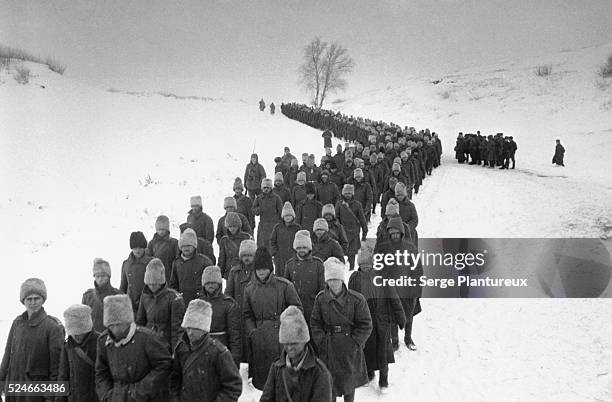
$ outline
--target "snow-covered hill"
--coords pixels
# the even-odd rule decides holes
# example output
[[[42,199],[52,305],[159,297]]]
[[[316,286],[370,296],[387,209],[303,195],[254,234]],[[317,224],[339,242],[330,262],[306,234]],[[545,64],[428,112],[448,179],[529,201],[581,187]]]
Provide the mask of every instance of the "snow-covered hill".
[[[273,157],[280,155],[287,144],[295,155],[305,152],[322,155],[320,132],[278,115],[271,116],[244,102],[177,99],[159,95],[135,96],[92,88],[50,72],[43,66],[27,63],[33,74],[28,85],[17,84],[7,70],[0,71],[0,181],[4,190],[0,202],[0,219],[4,224],[1,240],[4,265],[4,291],[0,293],[0,345],[4,345],[12,318],[23,310],[18,301],[19,285],[26,277],[37,276],[46,281],[50,296],[45,308],[58,318],[68,305],[79,302],[83,291],[91,285],[92,258],[103,257],[111,262],[114,285],[118,285],[121,261],[127,257],[129,233],[141,229],[149,239],[153,235],[155,218],[162,213],[170,216],[172,236],[178,237],[178,225],[185,220],[190,195],[202,194],[205,210],[216,221],[222,214],[222,198],[232,193],[233,178],[241,175],[254,148],[270,175],[273,171]],[[595,87],[593,70],[611,46],[564,53],[545,60],[491,68],[432,78],[442,80],[437,86],[424,79],[410,79],[404,87],[370,93],[334,106],[355,114],[433,130],[441,134],[446,152],[443,166],[433,173],[414,200],[420,215],[419,231],[422,237],[443,236],[551,237],[603,235],[611,219],[612,186],[606,178],[611,170],[612,114],[607,106],[612,92]],[[391,370],[389,394],[381,397],[374,385],[357,390],[358,401],[417,399],[425,401],[458,400],[612,400],[612,324],[609,319],[612,303],[608,300],[423,300],[423,313],[415,318],[414,337],[420,349],[413,353],[402,347]],[[503,131],[518,140],[517,170],[508,172],[454,164],[450,153],[456,132],[480,130],[484,133]],[[560,137],[568,150],[566,169],[549,167],[555,138]],[[548,79],[533,76],[533,66],[552,62],[553,74]],[[256,401],[258,393],[246,384],[241,401]]]

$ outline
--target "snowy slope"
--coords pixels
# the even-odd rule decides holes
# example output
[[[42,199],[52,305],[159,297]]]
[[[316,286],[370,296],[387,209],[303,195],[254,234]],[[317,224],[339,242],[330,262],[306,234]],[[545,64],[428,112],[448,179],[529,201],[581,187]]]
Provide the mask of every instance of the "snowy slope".
[[[0,75],[1,184],[0,218],[5,224],[1,242],[5,266],[4,291],[0,295],[0,345],[4,345],[11,319],[23,310],[17,300],[20,283],[29,276],[40,276],[50,289],[46,309],[57,317],[70,304],[79,302],[82,292],[92,284],[91,264],[94,257],[105,257],[112,264],[114,285],[118,285],[121,261],[128,255],[129,232],[141,229],[150,239],[157,214],[170,216],[172,236],[178,236],[178,224],[185,220],[190,195],[202,194],[205,208],[215,222],[222,213],[222,197],[230,195],[233,178],[241,175],[254,146],[269,175],[273,172],[272,160],[287,144],[295,155],[307,152],[322,155],[321,133],[279,115],[271,116],[244,102],[184,100],[106,92],[58,76],[38,65],[29,65],[35,75],[28,85],[18,85],[4,70]],[[497,74],[487,70],[457,73],[456,83],[427,84],[427,80],[412,80],[403,88],[367,94],[341,105],[343,110],[420,128],[427,126],[442,134],[447,157],[414,200],[420,213],[420,236],[495,236],[504,237],[601,235],[605,228],[596,221],[610,218],[610,184],[604,180],[611,163],[600,155],[610,151],[610,116],[597,108],[610,93],[586,91],[586,54],[605,51],[599,48],[578,51],[575,72],[559,76],[556,86],[542,88],[549,105],[560,104],[560,112],[535,119],[529,108],[547,108],[539,99],[528,68],[509,67],[504,77],[519,89],[510,91],[514,101],[505,100],[487,79]],[[495,400],[557,401],[612,400],[612,303],[608,300],[423,300],[423,313],[415,318],[414,337],[420,350],[413,353],[402,347],[391,370],[389,395],[381,396],[374,385],[357,390],[357,401],[396,400]],[[518,171],[482,171],[476,167],[455,165],[449,153],[456,131],[510,132],[519,141]],[[548,167],[556,135],[562,138],[568,150],[566,170]],[[241,401],[256,401],[259,395],[247,383]],[[489,95],[475,102],[465,94],[481,87]],[[570,69],[571,53],[558,55],[564,66],[554,70]],[[456,100],[435,96],[446,84]],[[562,95],[565,89],[576,88],[583,101]],[[592,55],[592,66],[602,56]],[[567,126],[559,115],[569,116]]]

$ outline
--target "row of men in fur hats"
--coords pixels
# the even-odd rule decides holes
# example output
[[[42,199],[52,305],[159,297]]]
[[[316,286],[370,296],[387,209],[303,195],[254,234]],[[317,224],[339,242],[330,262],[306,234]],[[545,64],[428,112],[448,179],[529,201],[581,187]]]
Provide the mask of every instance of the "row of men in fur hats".
[[[497,133],[494,137],[493,135],[483,136],[479,131],[475,134],[467,134],[459,133],[456,142],[455,149],[455,157],[460,164],[466,163],[470,165],[480,165],[484,167],[504,169],[515,169],[515,156],[517,149],[517,145],[512,136],[504,136],[503,133]],[[510,168],[510,160],[513,166]]]
[[[182,400],[237,400],[242,391],[239,362],[248,362],[253,385],[264,392],[260,400],[331,401],[332,397],[343,396],[345,401],[354,401],[355,389],[373,379],[375,370],[380,370],[379,387],[388,388],[389,338],[391,325],[406,326],[406,309],[394,288],[382,289],[373,286],[373,250],[366,247],[359,257],[360,270],[352,275],[347,288],[344,262],[332,256],[324,261],[312,256],[309,232],[300,230],[294,238],[295,257],[288,262],[283,276],[275,276],[272,258],[266,247],[259,247],[249,238],[240,243],[240,262],[232,268],[224,293],[220,267],[209,265],[198,275],[188,275],[200,284],[200,290],[191,301],[186,294],[168,287],[163,262],[157,258],[148,258],[143,276],[143,287],[137,308],[133,298],[110,286],[110,265],[102,259],[93,260],[94,287],[85,293],[81,304],[70,306],[64,313],[66,340],[61,322],[45,312],[43,306],[48,296],[43,280],[32,278],[21,284],[20,299],[27,309],[12,324],[0,370],[0,381],[69,381],[69,394],[64,400],[75,401]],[[414,245],[405,238],[405,225],[399,216],[392,216],[376,243],[376,248],[387,253],[404,247],[414,251]],[[105,288],[114,290],[105,297],[97,291]],[[184,243],[180,249],[194,251],[196,247]],[[140,272],[130,269],[127,275],[134,279]],[[93,317],[101,313],[101,327]],[[420,293],[402,296],[417,299]]]

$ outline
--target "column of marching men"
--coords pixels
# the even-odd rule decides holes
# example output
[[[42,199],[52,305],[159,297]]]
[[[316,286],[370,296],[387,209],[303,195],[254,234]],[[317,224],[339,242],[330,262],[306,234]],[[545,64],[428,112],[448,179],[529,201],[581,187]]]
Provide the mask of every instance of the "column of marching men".
[[[70,395],[57,400],[80,401],[192,401],[237,400],[243,391],[239,363],[248,363],[248,375],[254,387],[263,391],[261,401],[330,401],[343,395],[345,401],[354,401],[355,389],[370,382],[379,370],[379,388],[388,388],[388,364],[393,362],[393,352],[399,348],[398,327],[404,330],[404,342],[411,351],[417,349],[411,337],[412,317],[420,312],[420,288],[374,287],[374,274],[397,278],[402,275],[419,276],[423,267],[385,266],[381,272],[373,270],[373,254],[417,249],[417,211],[410,198],[440,161],[441,148],[434,134],[368,120],[347,118],[297,104],[283,105],[282,112],[319,128],[339,130],[323,133],[325,153],[318,166],[312,154],[302,154],[302,166],[287,148],[276,160],[274,179],[270,179],[254,153],[242,177],[233,182],[234,195],[223,200],[225,212],[215,225],[203,209],[201,196],[192,196],[186,222],[180,225],[180,239],[171,238],[169,218],[158,216],[153,237],[148,243],[143,232],[133,232],[129,239],[130,254],[122,265],[119,289],[112,287],[110,263],[97,257],[93,263],[94,287],[84,293],[81,302],[64,310],[64,323],[46,313],[42,306],[48,297],[44,282],[34,277],[21,285],[20,298],[27,310],[13,321],[0,368],[0,381],[70,381]],[[379,202],[382,220],[376,231],[375,247],[366,242],[369,221]],[[331,135],[352,140],[331,156]],[[346,281],[346,263],[351,271],[358,267]],[[219,244],[218,256],[213,252],[212,242]],[[256,239],[252,236],[258,216]]]

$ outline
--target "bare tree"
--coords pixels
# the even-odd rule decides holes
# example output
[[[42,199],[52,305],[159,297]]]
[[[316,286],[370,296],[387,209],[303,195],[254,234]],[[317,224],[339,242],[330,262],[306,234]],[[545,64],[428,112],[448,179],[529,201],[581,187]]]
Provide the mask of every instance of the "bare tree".
[[[299,82],[307,92],[312,93],[311,103],[317,108],[321,108],[328,94],[341,90],[346,89],[347,83],[345,76],[351,72],[355,64],[353,60],[348,54],[348,50],[337,42],[333,42],[331,45],[317,37],[304,47],[304,61],[299,70]]]

